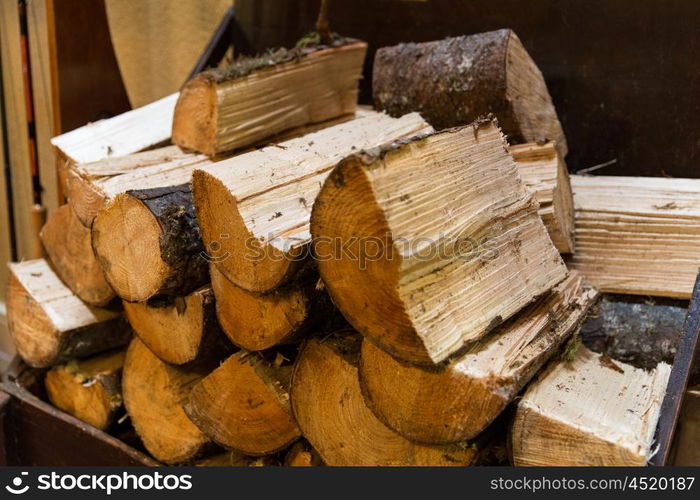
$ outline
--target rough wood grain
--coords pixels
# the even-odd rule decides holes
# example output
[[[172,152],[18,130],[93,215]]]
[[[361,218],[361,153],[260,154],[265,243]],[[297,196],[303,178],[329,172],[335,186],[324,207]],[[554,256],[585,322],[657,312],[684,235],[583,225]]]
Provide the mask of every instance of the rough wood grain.
[[[501,132],[492,120],[349,156],[327,178],[312,210],[311,229],[320,273],[336,306],[356,329],[396,357],[413,363],[430,365],[442,361],[469,342],[474,342],[566,277],[566,269],[537,214],[537,203],[520,181],[514,160],[507,152]]]
[[[509,141],[515,143],[554,140],[560,156],[564,158],[567,152],[566,140],[542,75],[514,32],[507,29],[423,43],[408,43],[379,49],[375,55],[372,88],[376,108],[397,116],[413,111],[420,112],[425,119],[438,129],[464,125],[490,113],[495,114]]]
[[[216,443],[249,455],[257,456],[270,454],[280,450],[299,437],[301,433],[292,415],[288,392],[292,366],[288,362],[276,363],[259,354],[242,351],[233,355],[193,388],[185,408],[186,413],[199,428]]]
[[[207,250],[224,276],[240,287],[255,292],[267,292],[291,280],[308,256],[310,248],[309,220],[312,206],[323,182],[334,165],[345,156],[359,149],[372,147],[430,130],[418,114],[413,114],[397,119],[379,113],[364,111],[354,120],[272,146],[234,157],[194,171],[193,192],[199,223]]]
[[[526,187],[534,192],[539,205],[538,211],[556,248],[563,254],[569,254],[574,252],[575,245],[574,238],[574,213],[572,193],[567,166],[557,153],[553,142],[548,142],[544,144],[532,143],[508,147],[510,152],[517,164],[519,173]]]
[[[513,463],[518,466],[622,466],[645,465],[652,451],[653,438],[671,368],[662,362],[653,371],[644,371],[595,353],[581,347],[573,361],[560,360],[552,363],[528,389],[518,404],[511,432],[511,446]]]
[[[222,354],[233,349],[225,338],[216,318],[214,295],[210,286],[205,286],[187,295],[144,302],[123,302],[125,314],[138,338],[158,357],[165,362],[178,365],[192,362],[216,354],[226,357]]]
[[[209,440],[189,419],[183,409],[192,387],[205,375],[206,370],[178,367],[166,364],[151,352],[138,338],[134,338],[128,348],[123,370],[122,386],[124,403],[132,422],[146,449],[157,459],[168,464],[172,464],[194,459],[205,452]]]
[[[368,341],[363,341],[360,365],[360,382],[368,405],[382,422],[412,441],[431,443],[452,443],[474,438],[492,422],[544,364],[579,327],[598,293],[584,285],[580,276],[574,273],[537,302],[520,312],[509,322],[446,364],[431,368],[424,368],[401,363]]]
[[[576,251],[569,263],[584,274],[592,284],[604,292],[659,296],[690,299],[698,269],[700,252],[700,179],[686,179],[598,176],[571,176],[576,214]]]
[[[349,332],[342,332],[338,335],[328,336],[323,339],[310,339],[305,345],[296,362],[293,375],[291,397],[295,417],[303,433],[328,466],[460,466],[473,464],[477,455],[476,447],[463,443],[449,446],[432,446],[413,443],[391,430],[378,420],[365,404],[358,379],[357,362],[359,354],[360,336]]]
[[[92,224],[92,242],[95,253],[107,280],[121,298],[128,301],[144,301],[159,295],[185,295],[209,282],[208,267],[193,205],[190,184],[176,186],[130,191],[119,195],[100,211]]]
[[[7,308],[9,329],[19,354],[32,367],[45,367],[67,360],[86,356],[125,344],[130,336],[130,330],[118,312],[93,307],[84,303],[68,288],[63,284],[44,259],[9,264],[11,274],[7,290]]]
[[[283,49],[255,58],[242,58],[234,62],[231,67],[211,70],[198,75],[183,87],[175,111],[173,126],[173,142],[183,148],[213,155],[252,145],[282,132],[311,123],[317,123],[355,112],[359,82],[367,44],[355,41],[332,47],[310,47],[287,50]]]
[[[52,404],[81,420],[99,429],[106,430],[114,422],[122,408],[121,381],[121,375],[125,354],[124,349],[94,356],[83,360],[72,360],[66,364],[56,366],[46,373],[45,384],[48,396]]]
[[[40,238],[53,268],[62,281],[82,300],[89,304],[97,306],[104,306],[110,303],[116,296],[112,288],[107,282],[93,251],[90,230],[81,224],[68,205],[61,205],[48,219],[40,233]]]

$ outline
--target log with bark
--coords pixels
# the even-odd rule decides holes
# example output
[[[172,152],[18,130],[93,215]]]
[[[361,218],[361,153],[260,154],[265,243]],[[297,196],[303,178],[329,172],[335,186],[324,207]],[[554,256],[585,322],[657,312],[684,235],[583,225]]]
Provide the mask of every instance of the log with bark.
[[[117,294],[125,301],[145,301],[156,296],[166,295],[171,296],[185,295],[209,282],[208,266],[193,205],[190,184],[176,186],[128,191],[117,196],[99,212],[92,225],[92,242],[95,253],[108,281]]]
[[[145,346],[138,338],[134,338],[128,348],[123,370],[122,388],[124,403],[133,425],[147,450],[157,459],[165,463],[172,464],[195,459],[207,451],[210,441],[188,418],[183,408],[193,386],[211,369],[202,365],[188,366],[173,366],[162,361]]]
[[[477,447],[470,443],[441,446],[413,443],[384,425],[365,404],[358,379],[358,361],[361,336],[345,331],[322,338],[311,338],[304,346],[296,362],[293,375],[291,395],[294,414],[303,433],[326,465],[333,466],[450,466],[471,465],[476,461],[478,453]]]
[[[175,105],[179,94],[175,93],[147,105],[110,118],[88,124],[53,138],[51,142],[56,149],[59,159],[59,176],[64,187],[68,187],[66,180],[67,169],[73,164],[93,162],[107,158],[123,156],[145,150],[167,142],[170,138]]]
[[[576,251],[569,263],[588,277],[591,283],[605,292],[690,299],[698,269],[698,257],[700,253],[700,179],[688,179],[597,176],[576,176],[571,177],[576,214]]]
[[[581,347],[571,363],[564,359],[551,363],[529,387],[518,404],[511,432],[511,446],[513,463],[518,466],[622,466],[645,465],[650,457],[654,435],[671,368],[669,364],[661,363],[651,371],[636,368]]]
[[[200,360],[213,356],[226,357],[222,354],[233,349],[225,337],[216,318],[216,310],[214,294],[210,286],[205,286],[185,296],[152,300],[148,302],[123,302],[126,316],[139,339],[157,356],[163,361],[178,365]]]
[[[312,210],[311,229],[320,273],[336,306],[356,329],[392,355],[413,363],[430,365],[442,361],[466,344],[477,340],[565,278],[567,271],[538,214],[534,196],[523,186],[496,122],[488,120],[464,127],[349,156],[338,165],[325,182]]]
[[[281,354],[274,355],[269,352],[264,354],[241,351],[232,356],[193,387],[185,408],[186,413],[202,432],[219,445],[253,456],[267,455],[283,449],[301,435],[300,431],[291,412],[289,397],[289,382],[292,366]]]
[[[334,321],[334,308],[323,286],[317,280],[299,279],[265,294],[260,294],[242,289],[231,282],[212,264],[210,268],[212,287],[217,298],[216,305],[217,316],[222,328],[230,340],[236,345],[247,350],[256,351],[265,350],[280,344],[288,344],[298,340],[306,333],[315,328],[323,328],[325,323]]]
[[[220,153],[252,145],[285,131],[310,124],[322,122],[355,112],[360,78],[367,45],[363,42],[348,39],[336,42],[331,46],[311,46],[277,50],[261,56],[239,58],[229,66],[207,71],[190,80],[182,89],[175,111],[172,134],[174,143],[185,149],[197,151],[213,156]]]
[[[87,356],[126,344],[132,332],[119,312],[89,306],[79,299],[69,288],[65,286],[43,258],[19,263],[9,263],[10,274],[7,287],[6,300],[9,331],[19,354],[28,365],[35,367],[46,367],[68,360]]]
[[[221,273],[238,286],[253,292],[268,292],[290,281],[303,264],[310,249],[309,219],[312,206],[323,182],[334,165],[345,156],[359,149],[373,147],[430,130],[417,113],[395,119],[379,113],[364,111],[357,119],[273,146],[231,158],[194,172],[193,191],[197,214],[206,248]]]
[[[116,296],[112,288],[107,282],[93,251],[90,230],[81,224],[68,205],[63,205],[53,212],[39,233],[41,241],[54,270],[60,278],[80,299],[89,304],[97,306],[104,306],[110,303]]]
[[[107,430],[115,421],[122,409],[121,376],[125,353],[124,349],[105,353],[81,360],[72,360],[68,363],[57,366],[48,371],[45,378],[45,385],[49,399],[56,407],[101,430]]]
[[[416,110],[436,128],[440,129],[468,124],[480,117],[491,113],[495,114],[510,142],[515,143],[555,140],[560,157],[565,158],[567,151],[566,139],[542,75],[515,33],[508,29],[421,43],[407,43],[379,49],[375,56],[373,72],[373,95],[376,108],[397,116]]]
[[[511,146],[509,150],[518,166],[518,171],[526,187],[534,192],[539,205],[538,212],[543,221],[554,244],[560,253],[567,254],[573,253],[575,248],[574,233],[574,215],[573,200],[569,176],[566,165],[555,149],[555,144],[551,141],[543,144],[533,143]]]
[[[549,293],[461,355],[438,367],[424,368],[400,362],[365,339],[363,343],[360,364],[360,382],[368,405],[382,422],[410,440],[427,443],[452,443],[474,438],[492,422],[544,364],[579,327],[598,293],[583,284],[580,274],[572,273],[568,278]]]

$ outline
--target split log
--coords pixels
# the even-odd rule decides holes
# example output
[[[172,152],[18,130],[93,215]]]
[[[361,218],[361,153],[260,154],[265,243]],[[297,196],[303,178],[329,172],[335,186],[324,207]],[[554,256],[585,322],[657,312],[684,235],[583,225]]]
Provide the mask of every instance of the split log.
[[[106,430],[115,422],[118,415],[122,409],[121,375],[125,354],[124,349],[99,355],[82,360],[73,360],[65,364],[57,366],[48,371],[45,378],[45,385],[49,399],[54,406],[99,429]]]
[[[68,288],[61,281],[43,258],[11,264],[6,297],[8,324],[12,338],[19,354],[28,365],[39,368],[105,351],[126,344],[130,336],[130,329],[118,312],[93,307],[84,303]]]
[[[126,316],[139,339],[160,359],[168,363],[179,365],[217,355],[223,358],[222,354],[232,349],[225,337],[216,318],[214,294],[209,286],[205,286],[184,297],[168,298],[139,303],[123,301]]]
[[[379,49],[375,56],[372,82],[375,107],[396,117],[415,110],[438,129],[464,125],[490,113],[495,114],[510,143],[537,142],[548,139],[555,141],[560,157],[565,158],[567,151],[566,139],[542,75],[513,30],[504,29],[495,31],[423,43],[408,43]]]
[[[193,169],[201,163],[208,164],[212,162],[205,156],[183,152],[177,145],[159,148],[115,158],[108,158],[90,163],[71,165],[68,171],[68,180],[70,196],[68,202],[71,208],[83,225],[89,228],[100,209],[119,194],[132,190],[171,186],[190,183]]]
[[[83,301],[96,306],[104,306],[110,303],[116,296],[113,290],[106,280],[93,251],[90,230],[81,224],[68,205],[63,205],[54,211],[38,234],[55,271],[62,281]]]
[[[293,467],[312,467],[325,465],[318,454],[313,448],[308,441],[301,439],[292,445],[287,452],[285,456],[283,465]]]
[[[293,375],[291,397],[295,417],[302,432],[328,466],[450,466],[471,465],[476,461],[477,453],[475,446],[465,444],[442,446],[422,445],[409,441],[384,425],[365,404],[358,379],[357,365],[361,337],[351,332],[342,332],[322,339],[314,338],[307,341],[296,362]]]
[[[242,351],[233,355],[192,389],[185,411],[192,421],[217,444],[253,456],[268,455],[284,448],[300,436],[300,431],[291,413],[288,390],[292,366],[280,358],[271,362],[261,354]]]
[[[196,218],[189,184],[175,186],[129,191],[116,197],[99,212],[93,223],[92,232],[93,248],[108,281],[117,294],[126,301],[145,301],[153,297],[163,295],[185,295],[209,282],[208,267]]]
[[[122,386],[124,403],[136,431],[148,451],[157,459],[165,463],[172,464],[192,460],[206,451],[209,440],[189,419],[183,409],[192,387],[205,375],[206,371],[203,367],[180,367],[166,364],[151,352],[138,338],[134,338],[128,348],[123,370]]]
[[[183,88],[176,107],[172,134],[174,143],[185,149],[201,152],[211,156],[243,147],[250,146],[284,131],[309,124],[321,122],[355,112],[358,90],[367,44],[354,40],[347,40],[331,47],[323,46],[312,46],[288,50],[280,49],[264,56],[240,58],[227,67],[207,71],[190,80]]]
[[[574,252],[574,215],[573,200],[569,176],[566,165],[557,153],[553,142],[548,142],[544,144],[531,143],[510,147],[509,150],[517,164],[519,173],[526,187],[533,191],[539,204],[538,212],[543,221],[554,244],[560,253],[569,254]]]
[[[397,361],[367,340],[363,341],[360,365],[360,381],[368,406],[382,422],[408,439],[418,442],[441,444],[462,441],[474,438],[491,424],[542,366],[579,327],[595,298],[597,293],[584,285],[580,276],[572,273],[568,278],[549,293],[461,355],[441,366],[426,369]]]
[[[681,412],[674,440],[675,448],[673,463],[674,466],[700,466],[700,450],[697,445],[700,440],[700,386],[689,387],[684,396]]]
[[[686,299],[690,299],[698,269],[698,257],[700,253],[700,179],[688,179],[595,176],[571,176],[576,214],[576,251],[569,263],[584,274],[590,282],[604,292],[659,296]]]
[[[394,356],[413,363],[431,365],[447,358],[467,343],[475,341],[565,278],[567,271],[539,216],[533,196],[520,182],[515,163],[507,151],[498,126],[491,120],[346,157],[330,174],[314,204],[310,225],[319,269],[333,301],[353,327]]]
[[[323,182],[334,165],[344,157],[356,150],[373,147],[430,130],[418,114],[413,114],[396,119],[375,112],[363,112],[357,119],[270,147],[234,157],[195,171],[193,177],[193,192],[198,218],[206,248],[221,273],[238,286],[253,292],[267,292],[289,282],[303,264],[310,247],[309,221],[311,208]]]
[[[212,287],[217,298],[216,305],[217,316],[222,328],[228,337],[235,345],[250,351],[258,351],[268,349],[277,345],[292,343],[309,331],[331,317],[334,309],[325,291],[317,289],[317,282],[296,281],[265,294],[259,294],[245,290],[232,283],[212,264],[210,268]]]
[[[650,457],[654,434],[671,369],[670,365],[661,362],[654,370],[645,371],[592,352],[581,347],[571,364],[565,360],[554,361],[528,389],[518,404],[511,433],[511,445],[513,461],[516,466],[622,466],[645,465]]]
[[[251,457],[235,451],[229,451],[196,461],[193,465],[200,467],[253,467],[276,466],[280,465],[279,461],[274,457],[267,456],[261,457]]]
[[[56,149],[59,159],[59,176],[66,180],[66,169],[73,164],[94,162],[105,158],[122,156],[151,148],[170,140],[174,109],[179,94],[175,93],[147,105],[111,118],[91,123],[53,138],[51,142]]]

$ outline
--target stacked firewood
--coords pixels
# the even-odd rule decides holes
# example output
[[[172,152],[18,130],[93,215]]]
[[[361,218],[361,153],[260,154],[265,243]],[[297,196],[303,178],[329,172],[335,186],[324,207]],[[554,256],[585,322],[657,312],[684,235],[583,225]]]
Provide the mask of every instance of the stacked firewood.
[[[41,235],[48,259],[13,264],[7,299],[11,331],[21,357],[32,367],[47,368],[46,389],[53,404],[100,429],[108,429],[125,409],[145,448],[160,462],[211,465],[468,465],[492,462],[508,438],[514,464],[645,464],[669,371],[667,364],[645,372],[576,347],[576,333],[598,293],[580,272],[567,268],[561,254],[585,273],[591,265],[577,246],[593,240],[591,225],[614,222],[587,217],[579,228],[565,161],[568,146],[542,75],[513,31],[503,30],[433,42],[382,48],[376,54],[373,74],[374,110],[357,108],[358,85],[367,47],[363,42],[338,37],[326,45],[300,44],[202,73],[186,84],[177,97],[56,137],[68,203],[51,215]],[[685,243],[697,251],[700,234],[694,225]],[[163,127],[172,122],[172,145],[163,145]],[[497,418],[509,409],[513,419]]]

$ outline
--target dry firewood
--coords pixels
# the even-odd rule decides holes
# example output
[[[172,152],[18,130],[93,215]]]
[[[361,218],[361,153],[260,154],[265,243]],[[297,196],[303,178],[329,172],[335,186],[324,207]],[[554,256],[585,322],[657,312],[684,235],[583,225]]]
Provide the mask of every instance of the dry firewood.
[[[122,409],[121,375],[125,354],[125,350],[118,350],[98,355],[82,360],[72,360],[65,364],[57,366],[48,371],[45,378],[46,390],[51,403],[60,409],[99,429],[106,430],[111,426]]]
[[[531,143],[509,147],[509,150],[517,164],[519,173],[525,185],[534,192],[539,205],[538,211],[556,248],[562,253],[569,254],[574,252],[574,213],[572,193],[567,167],[562,158],[558,155],[553,142],[548,142],[544,144]]]
[[[209,371],[203,366],[173,366],[162,361],[147,348],[138,338],[134,338],[129,346],[124,363],[122,385],[124,403],[136,431],[148,451],[157,459],[165,463],[172,464],[192,460],[206,451],[209,440],[188,418],[183,408],[192,388]]]
[[[176,107],[172,134],[174,143],[183,148],[213,155],[252,145],[285,131],[309,124],[321,122],[355,112],[359,81],[367,45],[363,42],[348,40],[330,47],[316,46],[288,50],[282,49],[254,58],[239,58],[231,66],[207,71],[190,80],[183,88]]]
[[[361,336],[346,331],[328,336],[324,339],[314,338],[307,341],[296,362],[293,375],[291,397],[295,417],[302,432],[326,464],[332,466],[453,466],[473,464],[477,457],[477,450],[475,446],[465,443],[444,446],[424,445],[411,442],[384,425],[365,404],[358,379],[357,367]]]
[[[72,164],[93,162],[107,158],[127,155],[153,147],[170,140],[174,110],[179,93],[175,93],[152,103],[111,118],[91,123],[53,138],[51,142],[57,151],[59,159],[59,173],[63,186],[67,186],[66,178],[67,170]]]
[[[571,176],[576,214],[576,252],[571,259],[571,265],[582,272],[594,286],[605,292],[690,299],[698,269],[698,256],[700,252],[700,179],[688,179],[597,176]]]
[[[217,298],[216,305],[217,316],[224,332],[235,345],[251,351],[259,351],[281,344],[287,344],[295,341],[315,327],[319,327],[326,320],[332,320],[334,309],[324,289],[319,289],[317,282],[306,279],[298,280],[265,294],[250,292],[239,287],[232,283],[212,264],[210,268],[212,287]]]
[[[373,74],[373,94],[376,108],[397,116],[413,111],[420,112],[425,119],[438,129],[468,124],[482,116],[494,112],[510,142],[515,143],[554,140],[560,156],[564,158],[567,152],[566,140],[544,80],[541,73],[513,31],[505,29],[495,31],[423,43],[408,43],[379,49],[375,56]]]
[[[8,326],[18,353],[27,364],[34,367],[46,367],[75,358],[83,357],[123,345],[129,341],[131,331],[119,312],[88,306],[66,287],[43,258],[9,264],[10,273],[6,295]]]
[[[357,119],[270,147],[234,157],[195,171],[193,178],[193,192],[199,223],[204,241],[218,268],[230,281],[247,290],[257,292],[268,292],[290,281],[303,264],[310,247],[309,219],[312,206],[322,184],[333,166],[345,156],[359,149],[373,147],[430,130],[418,114],[412,114],[395,120],[383,114],[364,111]]]
[[[282,449],[300,436],[300,431],[291,413],[288,390],[292,366],[278,353],[277,359],[269,360],[269,353],[264,355],[242,351],[233,355],[193,388],[185,408],[188,416],[203,432],[219,445],[253,456],[267,455]]]
[[[368,405],[382,422],[412,441],[431,443],[450,443],[474,438],[489,425],[563,343],[579,327],[597,293],[584,285],[580,275],[573,273],[549,293],[461,355],[438,367],[424,368],[411,365],[396,360],[367,340],[363,342],[360,366],[360,382]]]
[[[40,237],[53,268],[62,281],[83,301],[96,306],[104,306],[110,303],[116,296],[113,290],[106,280],[92,249],[90,230],[81,224],[68,205],[63,205],[53,212],[41,230]]]
[[[305,439],[300,439],[291,446],[285,455],[283,466],[299,467],[305,467],[320,466],[324,465],[319,455]]]
[[[205,286],[183,297],[157,299],[147,302],[123,302],[125,313],[134,331],[141,341],[157,356],[165,362],[178,365],[192,362],[205,357],[223,353],[231,350],[231,346],[225,338],[216,318],[214,295],[210,286]]]
[[[466,127],[442,132],[347,157],[330,174],[314,204],[311,227],[320,273],[336,306],[356,329],[397,358],[418,364],[432,364],[444,360],[467,343],[475,341],[566,277],[566,269],[537,214],[537,205],[531,193],[521,184],[515,163],[505,148],[503,138],[495,122],[489,120]]]
[[[252,467],[275,466],[280,466],[279,461],[273,456],[253,457],[242,454],[236,451],[231,450],[229,451],[198,460],[193,465],[203,467]]]
[[[152,297],[162,295],[185,295],[208,282],[208,267],[192,202],[190,184],[176,186],[130,191],[117,196],[100,211],[94,220],[92,228],[93,248],[108,281],[119,296],[126,301],[145,301]]]
[[[592,352],[582,346],[571,363],[564,359],[552,362],[529,388],[518,404],[511,432],[511,445],[513,464],[520,466],[622,466],[645,465],[652,452],[652,442],[671,368],[669,364],[661,363],[652,371],[645,371]]]

